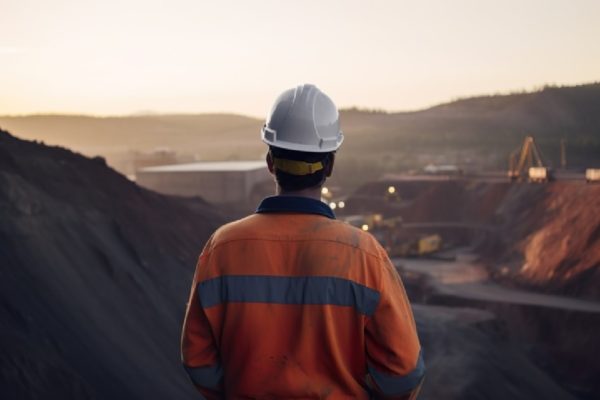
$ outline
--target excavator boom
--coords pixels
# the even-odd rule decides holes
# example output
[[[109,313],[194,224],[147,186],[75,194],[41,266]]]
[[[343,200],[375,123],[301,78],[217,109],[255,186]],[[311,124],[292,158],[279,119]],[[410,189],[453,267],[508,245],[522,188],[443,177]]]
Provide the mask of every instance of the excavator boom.
[[[515,149],[509,156],[509,166],[508,175],[510,179],[519,179],[525,176],[529,176],[530,180],[531,178],[529,171],[533,168],[538,172],[535,176],[539,175],[539,171],[542,169],[547,170],[543,162],[540,150],[539,149],[532,136],[527,136],[520,148]],[[519,153],[518,162],[515,163],[515,160]]]

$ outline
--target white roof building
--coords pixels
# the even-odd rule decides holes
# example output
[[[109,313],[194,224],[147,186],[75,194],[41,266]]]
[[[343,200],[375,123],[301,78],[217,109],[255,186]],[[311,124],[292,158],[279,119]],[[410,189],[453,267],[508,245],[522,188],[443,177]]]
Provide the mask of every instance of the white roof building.
[[[218,161],[216,162],[202,162],[157,166],[143,168],[137,171],[136,180],[138,184],[161,193],[185,196],[199,196],[211,203],[229,205],[251,205],[256,206],[258,202],[265,194],[263,189],[266,183],[274,181],[268,170],[265,161]]]

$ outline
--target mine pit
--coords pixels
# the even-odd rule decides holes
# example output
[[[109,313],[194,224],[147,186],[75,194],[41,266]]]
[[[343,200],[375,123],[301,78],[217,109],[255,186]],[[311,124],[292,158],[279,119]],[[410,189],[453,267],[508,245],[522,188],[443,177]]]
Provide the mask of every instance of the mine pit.
[[[423,398],[437,398],[437,384],[459,391],[467,398],[592,398],[600,389],[596,378],[600,373],[600,347],[597,340],[600,329],[600,306],[597,287],[600,281],[595,268],[600,264],[600,217],[596,211],[600,206],[600,187],[578,182],[556,182],[544,184],[498,182],[464,178],[439,181],[412,179],[408,180],[372,182],[357,190],[346,202],[346,212],[367,215],[377,209],[381,223],[370,230],[386,246],[412,300],[429,371],[436,383],[423,389]],[[437,234],[442,240],[434,252],[418,252],[416,244],[411,252],[393,253],[402,246],[391,244],[390,239],[417,242]],[[393,185],[401,202],[394,203],[384,196],[376,196]],[[402,221],[393,227],[403,231],[402,235],[390,235],[386,220]],[[513,391],[507,381],[521,389]]]

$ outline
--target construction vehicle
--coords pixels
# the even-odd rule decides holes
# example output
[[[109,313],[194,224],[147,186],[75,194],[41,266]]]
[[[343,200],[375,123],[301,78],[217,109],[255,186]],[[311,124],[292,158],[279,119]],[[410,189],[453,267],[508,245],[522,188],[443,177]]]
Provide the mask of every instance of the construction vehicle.
[[[600,169],[591,168],[587,168],[585,174],[586,182],[590,183],[593,182],[600,182]]]
[[[423,255],[432,253],[440,250],[442,242],[441,236],[437,234],[430,235],[424,236],[419,239],[417,243],[417,251],[418,255]]]
[[[425,256],[436,252],[440,250],[442,246],[442,239],[440,235],[436,234],[420,235],[408,234],[401,229],[403,221],[402,217],[399,216],[383,219],[382,214],[376,213],[372,214],[344,216],[343,220],[348,223],[365,231],[369,231],[384,247],[390,257],[414,257]]]
[[[436,234],[423,235],[417,236],[408,234],[401,230],[403,220],[401,216],[389,218],[383,220],[378,224],[375,232],[373,232],[384,246],[390,257],[407,257],[424,256],[439,251],[442,245],[442,240],[440,235]]]
[[[552,179],[551,170],[544,164],[541,153],[532,136],[527,136],[521,146],[511,152],[509,156],[509,162],[508,177],[512,180],[522,180],[526,178],[531,182],[546,182]]]
[[[528,169],[528,173],[529,181],[532,182],[537,182],[541,183],[545,182],[549,180],[549,172],[548,168],[544,167],[531,167]]]
[[[440,235],[436,234],[426,235],[418,237],[406,238],[397,242],[387,243],[385,247],[388,253],[389,257],[420,257],[429,255],[441,250],[442,244],[442,239]]]

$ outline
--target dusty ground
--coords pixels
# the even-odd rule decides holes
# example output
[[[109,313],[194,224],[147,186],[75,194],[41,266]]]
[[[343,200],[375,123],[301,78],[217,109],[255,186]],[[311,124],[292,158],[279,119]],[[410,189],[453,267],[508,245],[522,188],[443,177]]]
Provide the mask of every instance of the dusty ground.
[[[503,286],[496,282],[492,281],[489,273],[485,265],[478,261],[478,256],[473,253],[459,251],[454,261],[447,261],[427,259],[399,259],[398,263],[404,270],[412,273],[425,274],[430,278],[429,285],[433,286],[437,294],[459,297],[487,302],[504,303],[535,306],[598,314],[600,317],[600,302],[549,294],[539,293],[523,289]]]
[[[428,259],[394,259],[414,301],[427,304],[442,304],[449,317],[441,320],[447,320],[458,311],[467,310],[475,314],[485,312],[493,323],[483,324],[466,318],[471,331],[483,331],[485,338],[496,343],[492,346],[503,348],[503,356],[518,355],[523,359],[520,363],[539,371],[535,375],[540,387],[551,386],[560,386],[562,391],[578,398],[595,398],[600,392],[596,377],[600,370],[600,350],[596,346],[597,334],[600,330],[600,303],[563,296],[537,293],[519,288],[503,286],[491,280],[487,270],[468,249],[459,249],[455,261]],[[498,371],[488,364],[494,364],[494,357],[483,357],[479,362],[491,371],[487,373],[488,378]],[[473,357],[480,353],[465,344],[463,349],[468,357]],[[514,380],[507,375],[520,368],[516,364],[503,376],[509,381]],[[510,365],[514,360],[498,360],[499,365]],[[540,392],[530,398],[547,398]],[[521,383],[513,382],[521,389],[527,388]],[[420,307],[416,307],[414,314],[418,315]],[[480,398],[492,398],[492,395],[484,395]],[[532,385],[534,377],[530,377],[528,382]],[[512,394],[506,398],[518,398]],[[424,346],[432,346],[425,341]]]
[[[502,325],[492,313],[478,309],[437,306],[413,305],[416,320],[427,366],[427,376],[419,399],[575,399],[529,359],[524,353],[506,338],[502,331]]]

